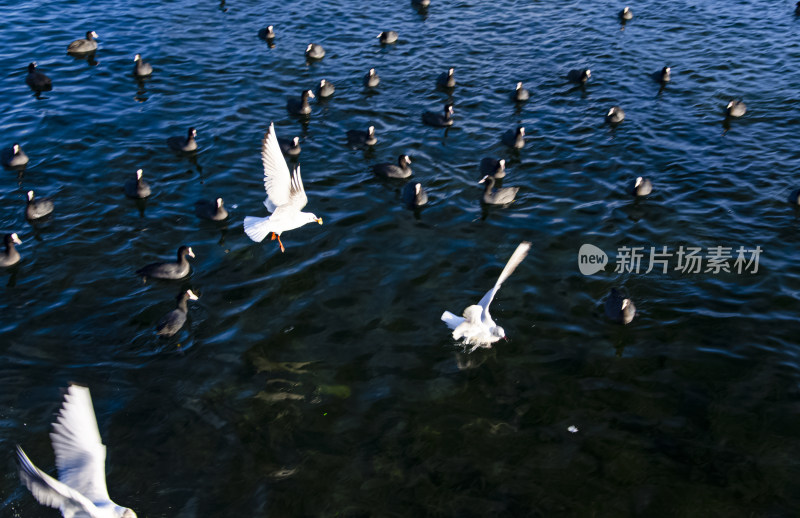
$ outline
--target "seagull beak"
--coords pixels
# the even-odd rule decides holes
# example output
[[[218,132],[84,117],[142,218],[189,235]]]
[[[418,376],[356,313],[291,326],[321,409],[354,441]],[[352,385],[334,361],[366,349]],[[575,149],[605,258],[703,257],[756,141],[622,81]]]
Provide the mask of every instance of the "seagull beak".
[[[502,337],[504,341],[508,342],[508,340],[507,336],[503,335],[505,336]]]
[[[322,218],[317,218],[316,220],[321,226],[323,223],[323,222]]]

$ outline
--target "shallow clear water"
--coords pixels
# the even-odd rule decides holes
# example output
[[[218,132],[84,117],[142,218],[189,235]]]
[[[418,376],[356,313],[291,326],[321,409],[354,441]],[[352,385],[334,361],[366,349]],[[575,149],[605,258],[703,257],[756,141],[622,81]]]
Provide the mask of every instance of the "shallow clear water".
[[[435,1],[425,14],[405,2],[102,1],[18,2],[0,20],[6,44],[0,50],[2,148],[19,141],[32,160],[23,174],[3,170],[0,192],[2,232],[19,232],[23,263],[0,274],[0,451],[6,452],[0,483],[0,510],[4,516],[58,516],[36,503],[18,479],[12,450],[18,442],[42,469],[55,473],[48,432],[64,386],[71,380],[89,385],[107,452],[110,495],[143,517],[276,516],[796,516],[800,507],[797,320],[800,279],[796,247],[800,212],[785,201],[800,182],[796,177],[800,42],[792,2],[643,2],[632,5],[636,18],[621,27],[616,2]],[[302,168],[310,209],[326,221],[284,234],[285,254],[272,242],[254,244],[240,230],[244,215],[264,215],[259,145],[270,120],[281,137],[302,136]],[[613,273],[613,266],[589,278],[578,271],[577,250],[586,242],[612,253],[622,246],[762,246],[758,274]],[[534,250],[499,293],[492,312],[511,340],[465,355],[438,319],[444,309],[459,312],[489,289],[518,242],[532,240]],[[414,174],[431,195],[430,206],[417,215],[400,206],[400,184],[375,180],[368,166],[394,160],[400,152],[412,155]],[[517,202],[505,209],[481,209],[478,163],[486,155],[508,159],[507,185],[520,186]],[[133,272],[149,262],[169,258],[185,242],[197,253],[191,277],[179,282],[143,282]],[[439,109],[450,96],[434,88],[436,77],[450,65],[456,68],[455,125],[446,131],[421,125],[422,111]],[[202,297],[190,305],[189,325],[170,341],[156,338],[153,327],[189,286]],[[335,83],[335,97],[314,104],[307,122],[288,115],[285,101],[325,78]],[[603,300],[612,286],[625,286],[639,312],[630,326],[615,326],[604,317]],[[24,193],[29,189],[56,199],[56,214],[40,226],[24,222]],[[226,225],[203,223],[192,212],[196,199],[222,196],[232,216]],[[92,28],[100,34],[100,48],[90,62],[65,55],[66,44]],[[143,206],[125,198],[121,185],[140,167],[155,193]],[[196,126],[200,151],[193,160],[170,153],[165,140]],[[37,100],[25,84],[26,64],[36,59],[55,87]],[[345,132],[375,124],[379,143],[367,152],[346,147]],[[509,152],[498,137],[520,123],[529,134],[525,149]],[[649,176],[656,189],[647,199],[633,200],[624,190],[635,176]],[[722,109],[730,98],[744,98],[749,113],[726,125]],[[130,74],[136,52],[155,67],[153,77],[139,84]],[[593,69],[585,90],[568,85],[562,76],[578,66]],[[323,61],[307,65],[302,50],[313,40],[328,49]],[[622,105],[628,118],[614,130],[602,122],[612,104]],[[520,79],[533,94],[529,103],[515,107],[508,95]],[[365,93],[360,79],[373,66],[383,80],[376,93]],[[662,90],[649,76],[668,63],[674,80]],[[399,31],[399,43],[381,48],[375,36],[385,28]],[[274,49],[255,36],[268,23],[276,26]]]

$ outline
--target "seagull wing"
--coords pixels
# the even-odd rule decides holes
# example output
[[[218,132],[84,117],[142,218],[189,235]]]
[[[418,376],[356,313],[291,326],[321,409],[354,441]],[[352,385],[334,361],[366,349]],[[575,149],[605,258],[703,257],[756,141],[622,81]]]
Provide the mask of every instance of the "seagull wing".
[[[531,242],[522,242],[518,246],[505,266],[493,288],[487,292],[478,304],[483,310],[483,322],[489,325],[493,324],[489,311],[489,307],[495,295],[504,281],[508,278],[527,255],[531,246]]]
[[[292,186],[292,178],[285,160],[281,152],[278,140],[275,133],[274,125],[272,122],[262,142],[262,162],[264,170],[264,186],[267,194],[267,198],[264,203],[268,210],[272,213],[278,207],[290,202]]]
[[[106,449],[101,440],[88,388],[76,385],[70,385],[65,396],[65,400],[50,435],[55,455],[60,481],[98,505],[102,503],[110,502],[106,486],[105,469]]]
[[[87,498],[75,490],[62,483],[38,469],[30,460],[21,448],[17,445],[17,454],[20,470],[20,478],[38,502],[43,505],[61,510],[63,516],[73,516],[78,512],[93,517],[98,515],[98,508]]]
[[[299,166],[294,169],[291,177],[290,196],[289,202],[292,207],[300,210],[304,208],[308,201],[306,193],[303,184],[300,172],[300,168]]]

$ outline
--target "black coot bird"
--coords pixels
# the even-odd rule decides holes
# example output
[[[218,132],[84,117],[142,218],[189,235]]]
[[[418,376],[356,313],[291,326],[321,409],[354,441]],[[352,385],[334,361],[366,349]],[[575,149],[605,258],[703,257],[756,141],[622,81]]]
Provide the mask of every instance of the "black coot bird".
[[[317,94],[320,98],[325,98],[329,97],[333,95],[335,91],[335,86],[329,81],[323,78],[320,82],[318,89]]]
[[[179,248],[177,252],[177,262],[160,262],[147,265],[136,272],[143,277],[148,277],[160,279],[180,279],[187,276],[190,271],[190,265],[186,257],[187,255],[193,258],[195,257],[191,247],[184,245]]]
[[[643,177],[637,177],[631,184],[629,189],[629,193],[634,196],[647,196],[652,192],[653,188],[651,181],[647,178]]]
[[[449,68],[447,72],[443,72],[437,79],[437,88],[444,89],[455,88],[456,82],[454,75],[454,68]]]
[[[402,198],[405,205],[410,208],[418,208],[428,203],[428,195],[422,187],[421,183],[413,182],[405,185],[402,194]]]
[[[4,239],[5,245],[5,251],[0,253],[0,267],[6,267],[11,266],[19,262],[21,258],[20,254],[16,249],[14,244],[23,244],[15,232],[11,234],[6,234]]]
[[[398,33],[395,31],[382,31],[377,37],[380,41],[381,44],[388,44],[395,43],[398,38]]]
[[[309,98],[314,98],[315,96],[311,90],[304,90],[299,99],[295,98],[289,98],[287,104],[287,109],[291,114],[298,115],[307,115],[311,113],[311,107],[308,101]]]
[[[320,45],[311,43],[307,47],[305,52],[306,58],[317,60],[321,59],[325,56],[325,52],[324,48]]]
[[[447,127],[453,125],[453,105],[448,103],[444,107],[443,113],[438,113],[429,111],[423,112],[422,119],[425,124],[436,127]]]
[[[625,117],[625,113],[621,107],[617,106],[612,106],[607,113],[605,117],[606,122],[613,124],[617,124],[623,121]]]
[[[156,327],[158,336],[168,337],[172,336],[178,332],[184,325],[187,319],[187,314],[188,310],[187,303],[188,300],[198,300],[198,296],[194,294],[190,289],[177,296],[177,307],[162,318]]]
[[[377,87],[380,83],[380,78],[373,67],[372,67],[364,77],[363,80],[364,87],[373,88]]]
[[[33,190],[27,191],[27,201],[25,213],[27,220],[35,220],[51,214],[54,209],[54,204],[52,200],[48,198],[43,198],[35,199]]]
[[[134,58],[135,63],[133,72],[134,76],[139,77],[146,77],[151,75],[153,71],[152,66],[148,63],[143,61],[140,54],[136,54]]]
[[[135,174],[134,178],[132,178],[125,183],[124,188],[125,195],[130,198],[139,199],[148,197],[152,193],[149,185],[143,178],[143,169],[138,169]]]
[[[636,314],[636,309],[633,301],[629,298],[625,298],[616,288],[612,288],[610,293],[605,302],[605,312],[608,318],[615,322],[625,325],[631,322],[634,318]]]
[[[503,159],[497,159],[489,157],[481,159],[480,166],[480,170],[483,175],[489,175],[496,179],[504,178],[506,174],[505,169],[505,165],[506,161]]]
[[[260,29],[258,33],[258,37],[264,40],[268,41],[272,41],[275,37],[274,26],[270,25],[265,28]]]
[[[512,95],[512,100],[519,102],[523,102],[529,100],[530,95],[528,90],[524,88],[522,82],[517,82],[515,90]]]
[[[278,138],[279,147],[284,155],[292,157],[297,157],[301,152],[300,140],[298,136],[296,136],[290,139],[286,138]]]
[[[661,70],[654,73],[653,75],[653,79],[658,82],[664,84],[671,80],[671,68],[668,66],[664,66]]]
[[[14,143],[11,148],[3,149],[1,158],[3,167],[12,168],[25,166],[29,161],[29,159],[18,143]]]
[[[190,127],[187,131],[187,136],[186,138],[175,136],[167,138],[167,145],[174,151],[188,153],[196,151],[198,146],[195,139],[197,135],[197,133],[194,127]]]
[[[489,175],[485,175],[478,183],[485,183],[485,188],[482,198],[482,202],[488,205],[505,205],[513,202],[520,187],[503,187],[494,191],[495,179]]]
[[[360,130],[352,129],[347,131],[347,136],[348,144],[354,147],[373,146],[377,143],[377,139],[375,135],[375,130],[374,126],[369,126],[368,130]]]
[[[372,168],[373,173],[380,177],[389,178],[396,178],[401,179],[410,177],[412,173],[412,170],[410,166],[411,160],[408,155],[399,155],[397,164],[385,163],[381,163],[373,165]]]
[[[26,80],[27,85],[33,90],[37,92],[48,91],[52,90],[52,82],[50,78],[37,70],[37,62],[31,62],[28,67],[28,73]]]
[[[726,115],[729,117],[739,117],[743,116],[746,112],[746,106],[744,102],[737,100],[731,100],[726,107]]]
[[[516,130],[509,130],[504,133],[501,138],[501,141],[507,146],[518,149],[524,147],[525,143],[524,137],[525,133],[525,128],[521,126],[516,128]]]
[[[587,80],[591,77],[591,69],[573,69],[568,72],[567,77],[568,80],[576,83],[585,84]]]
[[[97,43],[94,39],[99,37],[95,31],[87,31],[85,39],[76,40],[70,43],[67,49],[69,53],[79,54],[92,52],[97,49]]]
[[[228,217],[228,213],[224,206],[223,198],[217,198],[213,201],[207,200],[200,200],[195,203],[195,214],[202,219],[214,221],[222,221]]]
[[[619,12],[619,16],[620,20],[624,22],[632,19],[633,18],[633,14],[630,8],[631,7],[626,6]]]

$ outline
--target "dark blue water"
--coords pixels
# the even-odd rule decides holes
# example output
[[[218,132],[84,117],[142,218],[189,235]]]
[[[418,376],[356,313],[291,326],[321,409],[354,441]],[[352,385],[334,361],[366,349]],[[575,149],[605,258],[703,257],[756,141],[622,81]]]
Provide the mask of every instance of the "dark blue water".
[[[785,201],[797,187],[800,30],[792,2],[642,2],[632,5],[635,19],[621,27],[616,2],[435,1],[425,13],[404,2],[110,1],[6,2],[0,19],[1,147],[20,142],[32,160],[24,172],[2,171],[0,228],[23,238],[21,265],[0,273],[0,448],[0,508],[2,516],[51,517],[19,482],[12,450],[19,443],[43,470],[56,473],[48,432],[66,383],[88,384],[108,453],[108,483],[112,498],[144,517],[277,516],[796,516],[800,508],[797,314],[800,309],[799,212]],[[326,222],[284,233],[284,254],[272,242],[253,244],[240,229],[244,215],[264,216],[260,142],[271,120],[281,137],[301,136],[303,176],[311,210]],[[613,273],[618,247],[762,247],[758,273],[685,273],[633,272]],[[521,240],[533,241],[532,253],[500,291],[491,312],[511,340],[467,355],[452,340],[439,315],[478,302]],[[410,154],[415,175],[432,197],[429,208],[416,215],[400,205],[401,184],[376,180],[368,166]],[[507,185],[520,187],[517,201],[504,209],[481,208],[478,163],[486,155],[508,160]],[[189,279],[143,283],[133,272],[152,261],[169,259],[184,242],[197,253]],[[154,326],[187,287],[201,295],[190,307],[188,324],[174,339],[157,339]],[[337,86],[333,99],[315,103],[308,121],[288,115],[285,101],[326,78]],[[602,301],[612,286],[624,287],[639,309],[635,321],[624,328],[605,319]],[[54,217],[36,226],[24,221],[24,193],[30,189],[57,202]],[[578,269],[577,250],[589,242],[611,254],[607,271],[584,277]],[[198,220],[192,210],[196,199],[223,197],[232,217],[222,226]],[[66,45],[89,30],[100,34],[100,49],[89,61],[66,56]],[[192,159],[171,154],[165,140],[196,126],[200,151]],[[142,205],[125,198],[121,186],[140,167],[155,193]],[[422,111],[439,109],[450,98],[457,123],[447,131],[421,125]],[[26,65],[35,60],[55,85],[38,100],[25,84]],[[347,148],[345,132],[375,124],[379,143],[367,151]],[[528,129],[527,147],[517,152],[504,149],[499,136],[520,123]],[[624,189],[637,175],[652,178],[654,194],[635,201]],[[437,75],[452,65],[459,83],[451,95],[434,89]],[[130,75],[137,52],[155,67],[152,78],[139,83]],[[722,108],[732,98],[744,98],[749,113],[726,123]],[[562,76],[578,66],[592,69],[586,89],[568,85]],[[312,40],[328,49],[323,61],[307,65],[302,52]],[[518,80],[531,90],[531,101],[516,107],[508,98]],[[603,116],[616,103],[628,116],[615,130],[604,124]],[[383,80],[374,93],[364,92],[361,79],[374,66]],[[674,79],[662,91],[649,75],[668,64]],[[381,48],[375,36],[388,28],[400,32],[399,43]],[[276,27],[274,49],[255,35],[268,23]]]

